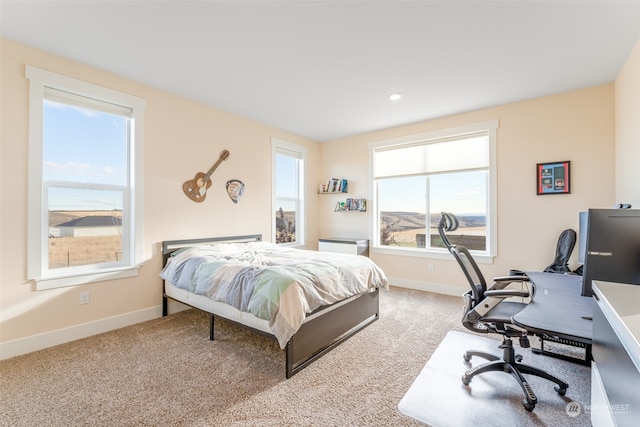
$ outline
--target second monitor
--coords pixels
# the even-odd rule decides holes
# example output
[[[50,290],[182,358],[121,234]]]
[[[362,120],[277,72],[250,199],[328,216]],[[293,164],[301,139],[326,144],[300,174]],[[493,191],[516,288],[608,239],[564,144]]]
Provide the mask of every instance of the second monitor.
[[[640,285],[640,209],[589,209],[586,218],[586,230],[584,227],[581,214],[579,237],[580,260],[584,261],[582,296],[592,296],[592,280],[599,280]]]

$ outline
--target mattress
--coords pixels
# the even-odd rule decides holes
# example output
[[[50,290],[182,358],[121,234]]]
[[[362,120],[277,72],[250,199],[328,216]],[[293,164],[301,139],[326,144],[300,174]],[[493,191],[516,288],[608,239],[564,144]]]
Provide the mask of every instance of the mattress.
[[[205,296],[199,295],[177,287],[169,283],[165,283],[165,293],[167,297],[207,312],[258,330],[273,335],[267,320],[261,319],[248,312],[244,312],[224,303],[215,301]],[[341,306],[360,296],[356,295],[331,305],[321,308],[312,313],[307,315],[303,323],[305,323]]]

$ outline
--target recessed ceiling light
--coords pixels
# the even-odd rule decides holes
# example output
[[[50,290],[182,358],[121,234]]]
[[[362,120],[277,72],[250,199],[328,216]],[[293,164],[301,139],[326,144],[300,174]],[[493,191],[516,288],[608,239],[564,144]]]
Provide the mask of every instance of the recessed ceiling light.
[[[400,100],[402,97],[402,93],[400,92],[396,92],[389,94],[389,100],[394,101]]]

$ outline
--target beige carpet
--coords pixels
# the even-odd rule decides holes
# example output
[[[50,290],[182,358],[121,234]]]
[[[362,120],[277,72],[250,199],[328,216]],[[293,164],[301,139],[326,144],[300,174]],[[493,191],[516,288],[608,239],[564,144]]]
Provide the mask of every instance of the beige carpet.
[[[494,340],[456,331],[448,333],[399,404],[400,411],[427,424],[440,427],[454,427],[464,425],[473,425],[499,427],[551,425],[561,425],[565,427],[590,425],[590,415],[584,410],[578,412],[571,410],[567,413],[567,405],[574,409],[576,403],[585,410],[590,403],[590,367],[569,362],[532,354],[530,350],[516,347],[516,353],[523,355],[523,362],[545,370],[568,383],[569,387],[565,396],[558,395],[553,388],[555,383],[529,375],[525,375],[539,401],[533,412],[527,412],[521,404],[524,396],[520,387],[510,374],[502,372],[487,372],[474,377],[467,388],[462,383],[461,378],[465,371],[472,367],[485,363],[485,359],[473,357],[470,364],[464,362],[462,355],[468,348],[499,355],[501,351]]]
[[[191,310],[0,362],[0,426],[366,426],[418,426],[423,424],[399,412],[398,404],[449,330],[463,330],[460,321],[462,298],[396,288],[381,292],[381,319],[288,380],[284,373],[284,355],[275,342],[222,321],[216,323],[216,342],[208,341],[208,317],[201,312]],[[560,415],[551,425],[562,425],[567,418]]]

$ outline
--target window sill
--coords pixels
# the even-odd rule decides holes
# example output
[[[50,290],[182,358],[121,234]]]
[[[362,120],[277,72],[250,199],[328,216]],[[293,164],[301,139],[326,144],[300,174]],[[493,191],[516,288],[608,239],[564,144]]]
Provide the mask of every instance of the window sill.
[[[427,259],[431,259],[454,260],[453,256],[448,252],[444,250],[430,250],[406,248],[392,248],[375,247],[370,249],[371,253],[376,254],[392,255],[397,256],[422,258]],[[475,261],[480,264],[493,264],[494,256],[485,254],[479,254],[471,252]]]
[[[137,266],[113,269],[71,274],[69,275],[34,279],[36,290],[44,290],[85,284],[125,278],[138,276],[140,265]]]
[[[305,248],[305,244],[304,243],[296,242],[289,242],[287,243],[277,243],[277,246],[290,248],[303,249]]]

